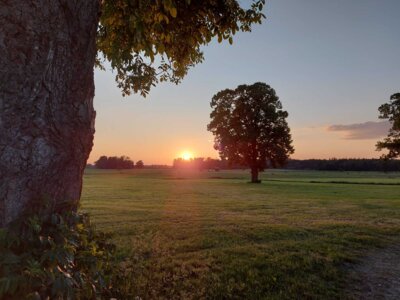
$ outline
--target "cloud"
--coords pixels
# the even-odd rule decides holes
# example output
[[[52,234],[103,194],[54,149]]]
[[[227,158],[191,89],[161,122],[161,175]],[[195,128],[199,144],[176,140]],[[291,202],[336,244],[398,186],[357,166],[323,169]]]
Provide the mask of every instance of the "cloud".
[[[328,131],[338,132],[342,132],[345,134],[343,138],[346,139],[353,140],[376,139],[387,135],[389,130],[391,126],[389,121],[385,121],[377,122],[370,121],[362,123],[343,125],[331,125],[327,127]]]

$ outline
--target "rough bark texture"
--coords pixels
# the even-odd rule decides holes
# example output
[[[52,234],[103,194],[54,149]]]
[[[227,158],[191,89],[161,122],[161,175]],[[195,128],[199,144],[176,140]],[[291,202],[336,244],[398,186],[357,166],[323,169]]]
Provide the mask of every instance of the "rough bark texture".
[[[93,143],[95,112],[93,108],[94,87],[93,69],[96,52],[95,40],[99,10],[99,1],[93,0],[0,0],[0,226],[5,226],[36,200],[45,198],[53,203],[53,209],[59,209],[67,203],[72,208],[76,207],[80,197],[83,171]]]

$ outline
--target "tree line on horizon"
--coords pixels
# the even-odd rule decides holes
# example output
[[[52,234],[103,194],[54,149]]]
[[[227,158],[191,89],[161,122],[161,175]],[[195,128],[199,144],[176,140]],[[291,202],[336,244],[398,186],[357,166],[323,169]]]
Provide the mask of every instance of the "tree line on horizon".
[[[290,159],[284,169],[297,170],[307,170],[330,171],[369,171],[392,172],[396,172],[400,171],[400,160],[369,159],[361,158],[340,159],[334,158],[329,159],[310,159],[302,160]]]
[[[135,165],[135,163],[129,157],[125,156],[121,156],[119,157],[115,156],[109,157],[105,156],[102,156],[94,163],[94,167],[100,169],[128,169],[139,168],[139,169],[144,167],[144,164],[142,160],[138,160]]]
[[[180,158],[174,158],[172,166],[175,169],[186,169],[207,170],[212,170],[219,171],[217,170],[236,169],[245,169],[246,166],[238,164],[232,164],[227,160],[210,158],[210,157],[205,158],[203,157],[195,157],[187,160]]]
[[[331,158],[329,159],[307,159],[303,160],[295,159],[289,159],[286,164],[280,167],[281,169],[294,170],[307,170],[330,171],[368,171],[391,172],[400,172],[400,160],[367,159],[365,158],[347,158],[345,159]],[[179,158],[174,159],[172,167],[175,169],[189,169],[202,171],[205,170],[216,170],[214,171],[224,170],[247,169],[247,166],[239,164],[232,164],[227,160],[199,157],[188,160],[186,160]],[[273,167],[271,165],[267,160],[266,165],[266,169]]]

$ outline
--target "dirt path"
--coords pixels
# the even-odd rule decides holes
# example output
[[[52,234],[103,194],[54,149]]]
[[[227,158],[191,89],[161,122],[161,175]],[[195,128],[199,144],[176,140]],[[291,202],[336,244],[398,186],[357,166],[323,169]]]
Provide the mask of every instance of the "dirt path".
[[[397,245],[382,249],[376,250],[369,254],[358,264],[350,269],[351,278],[353,278],[349,284],[349,294],[354,295],[354,299],[400,299],[400,245]]]

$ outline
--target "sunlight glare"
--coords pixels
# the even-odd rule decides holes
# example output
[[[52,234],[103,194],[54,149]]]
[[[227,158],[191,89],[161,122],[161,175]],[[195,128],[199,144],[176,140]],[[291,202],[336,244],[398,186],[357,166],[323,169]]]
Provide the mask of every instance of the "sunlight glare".
[[[189,160],[195,157],[193,155],[192,153],[188,151],[183,151],[185,152],[182,152],[181,156],[183,160]]]

